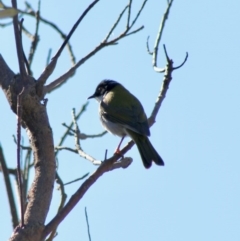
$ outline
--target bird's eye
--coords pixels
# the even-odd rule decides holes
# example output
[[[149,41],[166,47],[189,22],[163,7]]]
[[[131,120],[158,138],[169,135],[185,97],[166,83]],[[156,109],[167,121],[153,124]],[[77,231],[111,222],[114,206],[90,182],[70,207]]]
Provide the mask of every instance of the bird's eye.
[[[104,90],[102,87],[99,87],[97,91],[98,93],[102,95]]]

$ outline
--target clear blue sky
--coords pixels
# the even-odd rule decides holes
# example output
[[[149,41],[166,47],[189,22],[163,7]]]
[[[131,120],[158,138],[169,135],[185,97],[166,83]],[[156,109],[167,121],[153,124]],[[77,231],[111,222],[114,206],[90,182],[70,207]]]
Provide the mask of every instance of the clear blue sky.
[[[149,170],[145,170],[135,146],[126,154],[135,160],[127,170],[117,170],[106,174],[94,185],[60,226],[56,240],[88,240],[84,209],[87,205],[92,240],[119,241],[125,240],[176,241],[228,240],[235,241],[240,240],[240,147],[240,116],[239,112],[240,94],[240,66],[240,35],[238,25],[240,21],[240,2],[236,0],[222,1],[174,1],[164,33],[162,43],[166,44],[170,56],[176,65],[182,62],[187,50],[190,56],[184,67],[173,73],[173,79],[155,124],[151,130],[151,141],[165,161],[165,167],[154,166]],[[150,46],[153,46],[159,23],[166,6],[166,1],[149,0],[143,13],[136,26],[145,25],[144,31],[123,40],[116,46],[105,49],[93,57],[79,69],[73,78],[60,89],[47,96],[49,118],[54,134],[54,140],[56,145],[65,129],[60,123],[71,121],[71,110],[74,106],[78,110],[102,79],[107,78],[119,81],[141,100],[147,114],[150,114],[161,85],[163,76],[154,72],[151,66],[151,57],[147,54],[145,44],[147,36],[150,35]],[[79,27],[71,40],[77,60],[89,52],[104,38],[112,24],[127,1],[112,1],[102,0],[94,8]],[[42,2],[41,15],[57,23],[66,34],[90,1],[75,1],[61,2],[54,0]],[[0,96],[1,112],[0,139],[9,167],[16,167],[16,148],[11,136],[16,133],[16,118],[10,109],[3,92]],[[65,182],[69,181],[95,169],[89,162],[71,153],[61,152],[58,161],[58,171]],[[41,38],[33,67],[34,77],[38,78],[45,65],[48,49],[52,48],[54,53],[61,44],[61,39],[48,26],[40,25]],[[108,134],[100,139],[90,139],[81,142],[83,149],[98,159],[103,159],[106,148],[112,154],[120,139]],[[12,27],[1,29],[1,43],[0,52],[11,68],[17,73],[18,67]],[[95,134],[102,131],[97,112],[98,107],[96,101],[91,101],[86,112],[79,121],[81,131],[87,134]],[[4,194],[1,199],[0,212],[5,221],[1,225],[1,239],[6,240],[12,232],[9,208],[2,176],[0,174],[0,189]],[[49,80],[50,82],[70,68],[69,58],[66,50],[60,59],[57,69]],[[47,221],[51,220],[57,209],[60,195],[55,186],[53,200]],[[65,187],[69,198],[81,183],[76,183]],[[24,23],[33,31],[36,22],[26,16]],[[164,67],[165,61],[160,46],[159,64]],[[69,138],[65,145],[74,147],[74,138]],[[24,46],[27,53],[29,47],[29,41],[24,37]],[[124,22],[112,35],[117,36],[124,26]],[[140,1],[134,1],[133,7],[136,12]],[[32,1],[32,5],[36,8],[38,1]],[[28,143],[25,133],[23,142]],[[9,6],[11,1],[5,1]]]

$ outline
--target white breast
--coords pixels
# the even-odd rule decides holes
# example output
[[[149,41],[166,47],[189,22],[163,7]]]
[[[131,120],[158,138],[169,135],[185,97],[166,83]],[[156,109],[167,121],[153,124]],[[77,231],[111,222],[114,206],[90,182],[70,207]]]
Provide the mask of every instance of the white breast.
[[[127,134],[124,127],[122,125],[111,122],[107,120],[101,115],[100,118],[102,124],[105,129],[111,133],[118,136],[122,137],[127,135]]]

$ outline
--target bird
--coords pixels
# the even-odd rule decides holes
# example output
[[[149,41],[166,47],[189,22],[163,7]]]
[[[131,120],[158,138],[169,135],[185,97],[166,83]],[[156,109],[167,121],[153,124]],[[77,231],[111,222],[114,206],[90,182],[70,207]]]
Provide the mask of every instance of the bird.
[[[99,114],[101,122],[104,128],[109,132],[122,138],[117,148],[116,153],[120,154],[120,146],[125,136],[129,136],[135,143],[137,147],[141,157],[144,167],[148,169],[151,167],[153,161],[160,166],[164,166],[164,161],[154,148],[149,139],[150,133],[147,116],[146,115],[143,107],[140,101],[132,94],[121,84],[113,80],[105,79],[99,83],[95,90],[94,94],[87,98],[89,99],[94,98],[99,102]]]

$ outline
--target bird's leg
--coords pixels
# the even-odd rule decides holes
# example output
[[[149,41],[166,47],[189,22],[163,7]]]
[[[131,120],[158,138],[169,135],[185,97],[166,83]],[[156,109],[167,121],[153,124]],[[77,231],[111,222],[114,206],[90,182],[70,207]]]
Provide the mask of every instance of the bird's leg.
[[[121,140],[116,150],[115,149],[115,154],[117,154],[123,156],[121,153],[120,148],[121,145],[123,141],[125,136],[124,135],[121,139]]]

